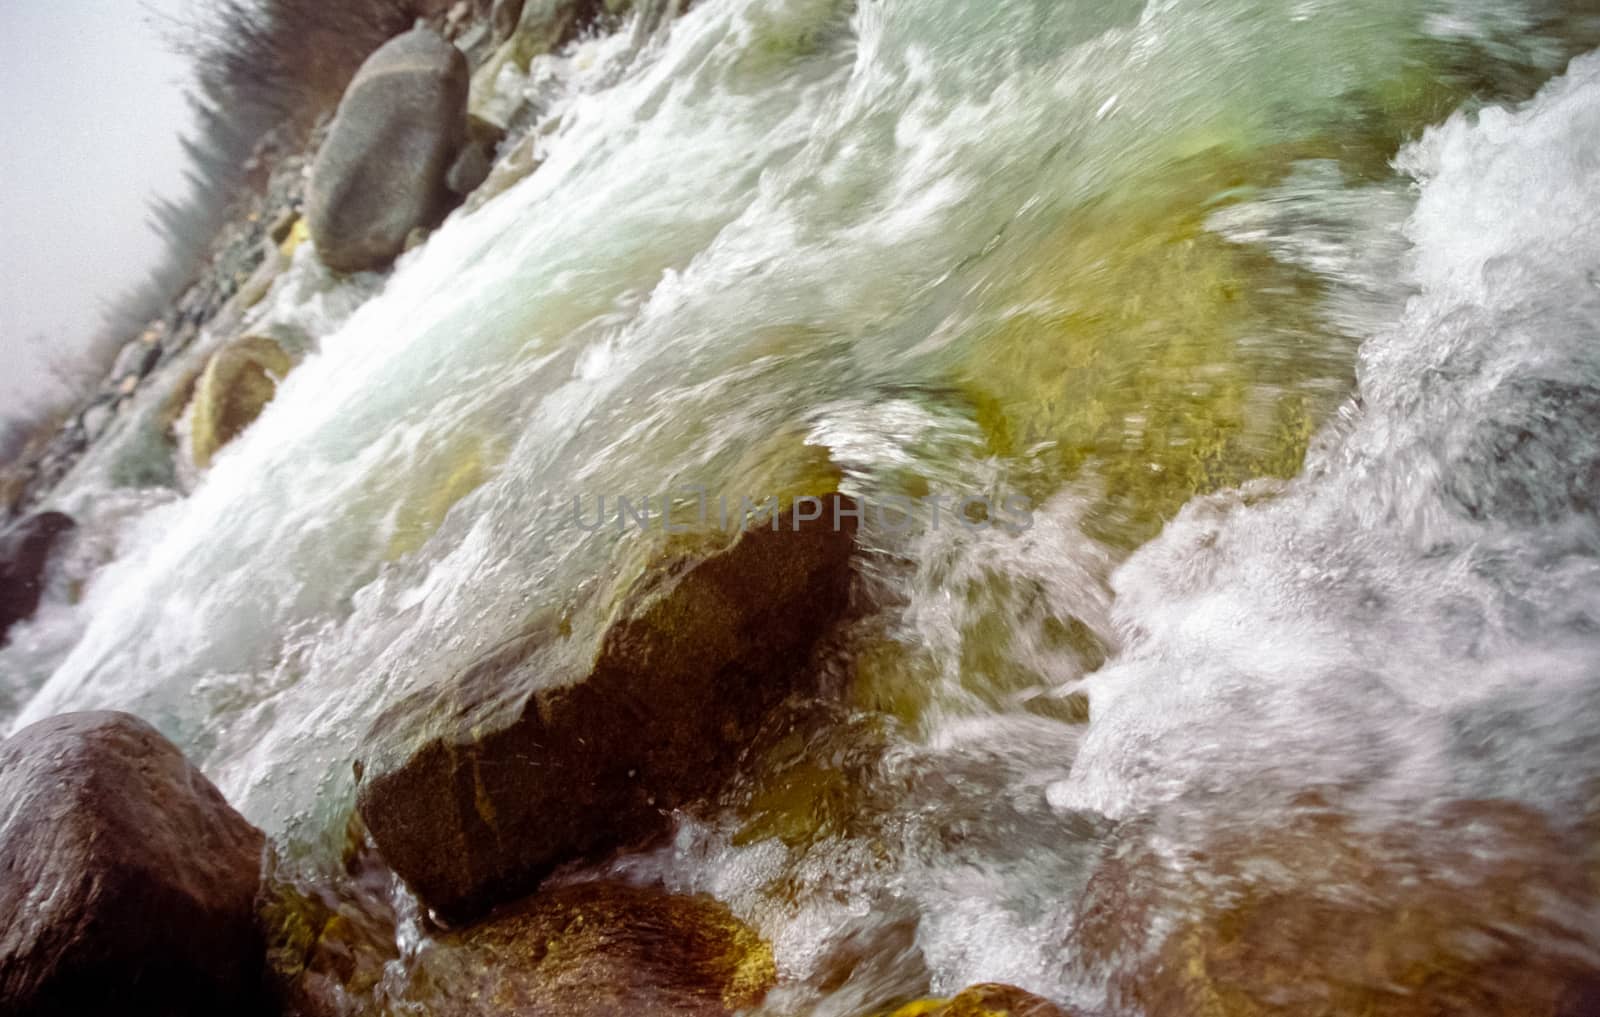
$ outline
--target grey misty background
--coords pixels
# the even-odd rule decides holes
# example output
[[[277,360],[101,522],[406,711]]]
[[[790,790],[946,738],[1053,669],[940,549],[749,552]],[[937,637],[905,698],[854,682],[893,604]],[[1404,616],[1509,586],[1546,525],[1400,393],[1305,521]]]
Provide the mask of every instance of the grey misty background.
[[[172,19],[188,18],[200,0],[0,0],[0,239],[0,423],[39,413],[69,393],[58,376],[82,369],[99,334],[105,305],[146,277],[162,255],[163,241],[147,223],[149,199],[181,195],[185,161],[179,138],[192,119],[183,94],[192,79],[191,63],[171,50]]]

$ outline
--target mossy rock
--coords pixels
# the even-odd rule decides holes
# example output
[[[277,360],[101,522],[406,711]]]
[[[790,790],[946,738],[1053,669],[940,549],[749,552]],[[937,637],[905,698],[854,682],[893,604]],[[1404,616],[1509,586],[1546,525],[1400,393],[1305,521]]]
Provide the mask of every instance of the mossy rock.
[[[406,493],[395,505],[389,521],[391,528],[386,554],[387,560],[396,560],[421,548],[439,528],[451,509],[490,478],[503,459],[502,449],[494,439],[473,433],[452,435],[442,441],[439,448],[424,455],[413,469]]]
[[[195,465],[202,469],[208,468],[217,452],[252,424],[275,395],[278,384],[294,366],[290,356],[277,341],[264,337],[246,337],[228,345],[212,356],[194,384],[194,393],[188,409],[191,454]]]
[[[579,30],[604,9],[599,0],[525,0],[519,7],[514,2],[497,6],[496,38],[503,39],[493,53],[471,76],[469,107],[474,114],[505,127],[489,110],[496,83],[503,69],[509,65],[525,75],[533,59],[551,52],[576,36]]]
[[[252,912],[265,836],[230,807],[219,790],[152,726],[125,712],[63,713],[32,724],[0,742],[0,931],[0,1014],[15,1017],[83,1017],[100,1014],[265,1017],[271,1010],[261,992],[262,945]]]
[[[723,1017],[757,1005],[777,980],[772,948],[721,903],[705,895],[687,896],[613,883],[590,883],[545,890],[482,924],[426,942],[407,974],[400,1011],[469,1017],[510,1014],[520,1017],[609,1017],[626,1014],[672,1014],[684,1017]]]
[[[303,1017],[377,1017],[385,1012],[375,995],[388,965],[400,956],[396,936],[397,916],[389,900],[386,871],[377,868],[314,879],[282,873],[270,852],[256,904],[257,916],[266,938],[268,981],[283,1011]]]
[[[512,47],[510,57],[521,71],[526,72],[532,59],[549,52],[574,37],[581,27],[599,13],[602,5],[593,0],[525,0],[515,30],[507,44]]]
[[[1071,1017],[1070,1013],[1049,1001],[1012,986],[994,983],[975,986],[948,1000],[931,999],[911,1002],[893,1011],[888,1017]]]
[[[1574,837],[1557,833],[1544,818],[1521,804],[1471,800],[1424,811],[1415,821],[1383,830],[1368,829],[1341,812],[1315,804],[1275,831],[1238,831],[1214,840],[1176,866],[1149,855],[1123,852],[1094,878],[1076,924],[1079,956],[1110,965],[1113,999],[1125,1007],[1156,1017],[1578,1017],[1600,1003],[1600,968],[1593,951],[1593,918],[1600,900]],[[1145,938],[1156,928],[1172,929],[1158,945]]]
[[[817,476],[811,454],[789,457],[789,474],[824,506],[821,518],[794,526],[787,510],[778,529],[756,522],[747,527],[644,536],[619,544],[612,572],[564,610],[538,612],[519,632],[447,680],[406,697],[376,718],[364,742],[359,809],[385,859],[431,909],[454,921],[527,893],[555,864],[649,839],[668,828],[670,810],[716,792],[763,717],[787,693],[815,643],[840,613],[847,598],[855,524],[847,514],[834,526],[834,512],[852,504],[836,490],[838,474]],[[798,499],[775,474],[761,490],[784,493],[784,509]]]
[[[1129,183],[1032,240],[1024,274],[1007,285],[1003,323],[976,340],[954,378],[973,405],[993,453],[1031,463],[1042,487],[1028,493],[1041,502],[1061,484],[1086,473],[1098,480],[1104,502],[1088,518],[1091,535],[1119,548],[1141,545],[1193,497],[1262,476],[1288,477],[1297,472],[1316,425],[1346,392],[1353,376],[1353,342],[1333,333],[1320,316],[1321,285],[1312,275],[1206,229],[1207,218],[1222,204],[1269,186],[1298,159],[1318,154],[1314,146],[1297,144],[1244,156],[1223,145],[1174,161],[1166,170]]]

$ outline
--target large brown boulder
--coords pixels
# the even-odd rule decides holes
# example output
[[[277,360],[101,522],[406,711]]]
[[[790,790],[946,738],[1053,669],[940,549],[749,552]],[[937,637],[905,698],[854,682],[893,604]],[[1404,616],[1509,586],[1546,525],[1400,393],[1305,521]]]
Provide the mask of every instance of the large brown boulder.
[[[264,836],[230,808],[217,789],[153,728],[127,713],[95,712],[61,715],[30,726],[0,745],[0,1014],[45,1017],[103,1014],[207,1017],[262,1013],[261,944],[252,912]]]
[[[777,979],[771,947],[719,902],[707,896],[684,896],[613,883],[594,883],[546,890],[481,925],[426,942],[411,965],[400,1004],[437,1017],[608,1017],[630,1014],[672,1014],[681,1017],[728,1017],[758,1004]]]
[[[418,28],[390,40],[367,59],[350,84],[315,162],[307,198],[307,222],[321,260],[336,271],[353,272],[383,268],[402,252],[407,235],[415,228],[434,226],[450,205],[445,178],[462,144],[466,129],[469,68],[463,53],[430,29]]]
[[[717,790],[758,721],[789,690],[812,645],[838,614],[847,596],[855,521],[834,511],[854,506],[841,494],[819,491],[820,519],[792,525],[795,513],[784,511],[782,526],[681,535],[620,565],[617,579],[565,616],[544,616],[442,684],[409,696],[378,717],[367,734],[358,807],[382,855],[429,907],[450,920],[468,917],[529,891],[555,864],[647,839],[669,827],[671,810]]]
[[[33,616],[43,590],[45,570],[52,552],[62,536],[76,527],[74,521],[63,513],[48,511],[29,516],[0,533],[0,645],[5,645],[10,625]]]

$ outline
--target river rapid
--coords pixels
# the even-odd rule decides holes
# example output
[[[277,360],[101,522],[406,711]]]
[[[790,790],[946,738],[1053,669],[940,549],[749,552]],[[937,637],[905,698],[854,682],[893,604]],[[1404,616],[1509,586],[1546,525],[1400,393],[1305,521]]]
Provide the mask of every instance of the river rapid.
[[[906,998],[1002,980],[1093,1011],[1138,1012],[1127,978],[1186,917],[1184,885],[1293,886],[1305,873],[1272,845],[1302,818],[1336,815],[1342,842],[1450,875],[1465,837],[1480,861],[1532,851],[1505,831],[1535,823],[1593,845],[1600,821],[1600,145],[1600,14],[1580,4],[1465,0],[985,0],[703,0],[650,36],[593,37],[535,65],[544,111],[540,169],[477,212],[456,214],[387,278],[334,279],[303,248],[250,324],[303,328],[316,345],[257,422],[182,494],[119,488],[117,460],[149,453],[133,439],[94,451],[53,498],[85,521],[85,557],[0,655],[0,721],[14,728],[65,709],[134,710],[175,739],[285,855],[312,867],[336,856],[355,791],[351,765],[369,719],[407,692],[453,673],[538,610],[571,602],[634,535],[573,525],[570,502],[687,490],[753,496],[750,461],[786,436],[826,447],[859,498],[1023,498],[1031,525],[865,525],[850,609],[723,799],[679,819],[671,842],[560,878],[609,874],[717,895],[773,942],[783,983],[766,1010],[848,1017]],[[1108,856],[1157,876],[1125,950],[1089,950],[1082,939]],[[1568,899],[1513,934],[1593,952],[1600,933],[1593,903]],[[1318,893],[1367,892],[1356,865],[1319,874]],[[1526,823],[1460,819],[1483,801],[1513,804]]]

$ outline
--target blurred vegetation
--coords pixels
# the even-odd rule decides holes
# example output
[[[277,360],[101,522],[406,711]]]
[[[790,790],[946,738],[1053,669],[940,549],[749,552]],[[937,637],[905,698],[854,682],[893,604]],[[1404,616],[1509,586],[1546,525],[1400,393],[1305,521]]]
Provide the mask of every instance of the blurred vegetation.
[[[392,36],[413,27],[418,18],[440,16],[452,3],[446,0],[214,0],[181,19],[150,13],[170,48],[191,61],[194,76],[187,92],[193,122],[181,141],[187,160],[180,194],[149,201],[147,224],[162,238],[162,254],[143,279],[106,303],[98,332],[91,336],[54,337],[39,343],[46,348],[38,359],[52,381],[26,405],[8,406],[0,419],[0,464],[19,463],[40,452],[48,439],[99,387],[121,347],[157,319],[167,315],[175,301],[200,278],[216,253],[220,230],[242,217],[245,204],[265,191],[279,157],[303,150],[317,121],[335,108],[347,84],[367,55]],[[472,0],[479,15],[487,15],[488,0]]]
[[[193,61],[194,79],[189,98],[195,125],[182,141],[188,160],[185,192],[178,198],[153,200],[148,221],[165,242],[166,254],[144,282],[124,294],[107,309],[107,331],[129,336],[158,314],[194,278],[210,251],[211,243],[244,191],[266,185],[272,146],[289,147],[303,141],[318,118],[333,109],[363,59],[386,40],[448,6],[447,0],[218,0],[187,20],[168,20],[163,28],[170,46]]]

